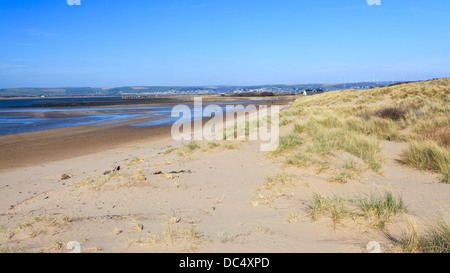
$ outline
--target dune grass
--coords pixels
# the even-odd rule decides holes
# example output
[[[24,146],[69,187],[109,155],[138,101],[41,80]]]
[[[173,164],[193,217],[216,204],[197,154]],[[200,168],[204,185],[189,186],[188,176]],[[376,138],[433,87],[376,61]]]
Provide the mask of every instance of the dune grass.
[[[370,169],[376,172],[381,172],[382,165],[384,160],[384,157],[380,146],[380,142],[374,137],[358,134],[353,133],[345,136],[343,140],[340,144],[343,149],[351,154],[360,158],[367,164]]]
[[[97,190],[103,186],[109,179],[105,177],[88,177],[77,183],[72,186],[76,189],[80,189],[87,188],[90,190]]]
[[[325,197],[318,193],[314,193],[312,197],[312,201],[308,208],[308,216],[310,216],[313,221],[316,221],[323,216],[328,215],[332,220],[333,228],[338,224],[344,219],[351,215],[351,211],[348,205],[348,201],[345,199],[336,195],[329,197]]]
[[[433,221],[427,225],[423,232],[419,232],[417,224],[414,222],[409,222],[407,230],[405,231],[397,238],[388,235],[388,237],[395,245],[400,247],[403,252],[412,253],[450,253],[450,227],[447,222],[441,219]]]
[[[322,156],[331,155],[334,151],[343,150],[362,159],[367,164],[370,169],[377,172],[381,172],[382,165],[384,160],[379,140],[374,136],[363,134],[360,129],[357,129],[349,127],[347,120],[343,120],[334,114],[328,114],[323,118],[318,118],[314,117],[309,120],[306,126],[307,133],[310,137],[312,143],[308,148],[309,152]]]
[[[445,172],[442,177],[440,181],[440,183],[450,184],[450,170],[449,170]]]
[[[279,146],[275,150],[271,152],[274,155],[279,155],[286,151],[287,151],[301,144],[302,144],[302,139],[298,134],[293,133],[279,137]]]
[[[361,158],[370,169],[381,174],[384,160],[380,144],[380,140],[407,142],[411,143],[411,148],[403,154],[403,160],[408,164],[421,169],[441,172],[443,184],[448,181],[448,158],[450,143],[450,78],[443,78],[424,82],[405,83],[393,86],[373,88],[366,90],[342,90],[324,93],[312,96],[300,97],[283,116],[295,117],[293,133],[302,134],[303,143],[307,143],[306,150],[310,155],[315,155],[326,158],[334,155],[334,151],[343,150]],[[277,151],[277,155],[286,155],[288,164],[298,165],[303,155],[291,146],[284,146]],[[421,144],[416,143],[419,139]]]
[[[192,152],[200,148],[201,147],[200,145],[193,141],[192,141],[188,143],[183,146],[189,151]]]
[[[189,251],[194,251],[206,240],[206,236],[196,230],[195,226],[183,227],[178,227],[174,228],[172,225],[168,225],[162,232],[158,233],[152,233],[144,238],[139,239],[131,241],[130,240],[130,244],[138,244],[145,247],[150,247],[161,244],[168,245],[176,246],[182,245],[186,245]]]
[[[188,156],[197,151],[201,151],[205,152],[220,148],[224,150],[231,150],[240,149],[240,144],[244,141],[228,140],[221,140],[217,141],[212,141],[205,143],[198,142],[192,141],[181,146],[177,148],[171,148],[162,153],[166,155],[176,151],[179,156]]]
[[[170,154],[175,151],[179,149],[177,148],[171,147],[173,148],[170,148],[166,150],[163,152],[161,153],[165,155],[166,155]]]
[[[356,201],[360,210],[360,215],[366,218],[374,217],[377,220],[373,223],[380,228],[384,228],[387,223],[391,217],[399,214],[408,212],[408,211],[401,197],[399,196],[395,196],[391,192],[377,193],[373,193],[373,192],[364,196],[357,198]]]
[[[128,163],[128,166],[133,166],[138,164],[144,161],[144,158],[138,157],[135,158]]]
[[[48,217],[42,216],[35,216],[28,220],[22,222],[18,224],[17,224],[16,228],[20,229],[24,229],[32,226],[38,223],[43,222],[48,222],[52,221],[52,219]]]
[[[449,183],[450,163],[450,150],[437,144],[438,143],[431,141],[421,142],[417,142],[413,141],[410,145],[401,155],[401,158],[403,162],[419,169],[438,172],[443,175],[441,182],[445,183]]]
[[[313,222],[322,217],[329,217],[332,221],[332,225],[334,228],[345,219],[349,219],[353,220],[362,219],[368,220],[371,226],[378,228],[383,229],[392,218],[403,213],[408,213],[408,211],[400,196],[396,196],[390,192],[386,192],[382,193],[378,192],[370,192],[370,193],[351,199],[346,198],[336,195],[330,197],[326,197],[319,193],[314,193],[311,202],[307,209],[307,214]]]
[[[412,142],[409,148],[402,153],[401,157],[404,162],[420,169],[441,172],[443,173],[449,170],[450,166],[450,151],[438,145],[434,142],[429,141],[427,142]]]

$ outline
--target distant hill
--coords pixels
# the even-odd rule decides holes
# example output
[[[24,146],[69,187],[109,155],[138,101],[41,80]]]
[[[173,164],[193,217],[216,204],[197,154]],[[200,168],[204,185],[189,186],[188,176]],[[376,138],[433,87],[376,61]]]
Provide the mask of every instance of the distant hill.
[[[131,86],[104,88],[80,87],[43,88],[12,88],[0,89],[0,97],[37,96],[104,96],[134,94],[187,94],[230,93],[255,92],[263,92],[286,93],[302,92],[304,90],[318,90],[329,91],[343,89],[365,89],[392,84],[395,82],[360,82],[356,83],[317,84],[295,84],[289,85],[283,84],[265,85],[243,86]]]

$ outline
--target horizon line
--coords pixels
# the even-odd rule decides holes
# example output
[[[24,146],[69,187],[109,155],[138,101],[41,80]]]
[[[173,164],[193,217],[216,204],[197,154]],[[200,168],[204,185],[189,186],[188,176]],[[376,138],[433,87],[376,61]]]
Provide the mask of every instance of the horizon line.
[[[261,84],[239,85],[225,84],[221,84],[189,85],[135,85],[125,85],[109,87],[100,86],[62,86],[48,87],[50,86],[42,87],[31,86],[13,87],[0,87],[0,89],[13,89],[36,88],[40,89],[49,88],[55,89],[60,88],[103,88],[107,89],[129,87],[242,87],[263,86],[267,86],[282,85],[286,86],[305,85],[327,85],[325,84],[334,85],[346,84],[363,83],[386,83],[411,82],[428,81],[440,78],[431,78],[424,80],[374,80],[360,81],[338,82],[325,82],[321,83],[319,82],[301,83],[291,84],[283,83]]]

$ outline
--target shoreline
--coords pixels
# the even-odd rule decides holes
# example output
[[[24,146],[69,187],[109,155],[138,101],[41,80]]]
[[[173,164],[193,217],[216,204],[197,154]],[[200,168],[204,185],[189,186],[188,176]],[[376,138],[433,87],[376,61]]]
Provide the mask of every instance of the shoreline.
[[[112,123],[104,125],[100,122],[99,126],[94,126],[98,123],[41,130],[0,136],[0,150],[2,154],[0,158],[0,173],[24,167],[29,167],[50,162],[57,161],[99,152],[106,150],[133,144],[143,143],[170,137],[170,131],[171,125],[136,126],[131,127],[130,124],[155,119],[151,115],[143,119],[136,120],[132,118],[119,123]],[[288,105],[292,100],[277,100],[275,104],[282,105]],[[268,104],[266,101],[255,105],[263,105]],[[244,101],[241,99],[235,99],[231,101]],[[49,112],[48,117],[54,115]],[[204,118],[203,123],[209,120]],[[121,106],[116,106],[113,108],[121,108]],[[61,108],[61,113],[65,110]]]

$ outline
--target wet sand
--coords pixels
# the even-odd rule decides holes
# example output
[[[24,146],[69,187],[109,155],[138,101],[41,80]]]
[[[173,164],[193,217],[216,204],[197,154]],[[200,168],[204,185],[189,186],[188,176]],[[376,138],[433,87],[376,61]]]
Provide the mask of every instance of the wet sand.
[[[29,132],[0,136],[0,149],[1,153],[0,162],[0,172],[23,167],[27,167],[94,153],[123,146],[123,145],[143,143],[170,137],[170,125],[158,125],[146,127],[134,126],[128,125],[148,121],[156,118],[150,116],[146,118],[137,120],[133,118],[125,119],[121,123],[107,124],[111,122],[101,122],[96,124],[83,125]],[[36,112],[32,115],[40,115],[50,118],[59,118],[62,114],[76,116],[89,115],[93,112],[81,111],[67,113],[63,107],[60,112]],[[101,110],[109,113],[116,112],[134,112],[143,110],[137,110],[129,109],[127,110]],[[274,104],[285,105],[292,100],[286,99],[274,100]],[[243,101],[246,99],[240,98],[235,99],[225,98],[217,102],[234,101]],[[113,107],[109,106],[106,108],[121,108],[126,106],[122,105],[118,105]],[[145,107],[149,105],[137,104],[132,107]],[[273,103],[263,102],[258,105],[271,104]]]

